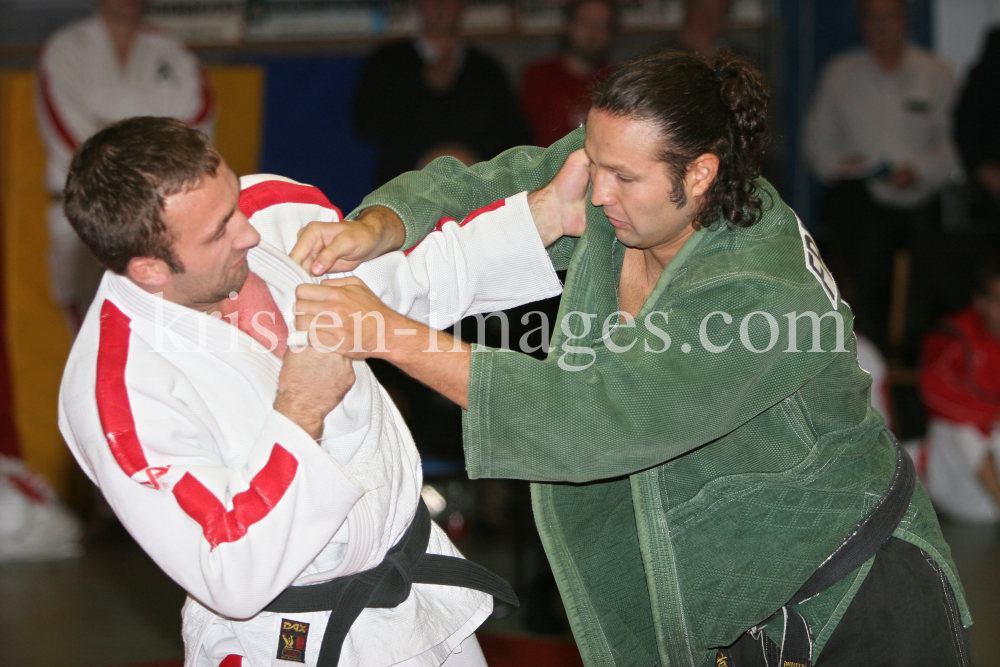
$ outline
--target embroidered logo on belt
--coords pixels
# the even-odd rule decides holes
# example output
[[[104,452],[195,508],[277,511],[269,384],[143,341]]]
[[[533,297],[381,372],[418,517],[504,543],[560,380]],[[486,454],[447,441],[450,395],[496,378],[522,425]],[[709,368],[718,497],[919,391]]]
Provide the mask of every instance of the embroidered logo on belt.
[[[276,659],[304,663],[307,637],[309,624],[301,622],[281,619],[280,638]]]

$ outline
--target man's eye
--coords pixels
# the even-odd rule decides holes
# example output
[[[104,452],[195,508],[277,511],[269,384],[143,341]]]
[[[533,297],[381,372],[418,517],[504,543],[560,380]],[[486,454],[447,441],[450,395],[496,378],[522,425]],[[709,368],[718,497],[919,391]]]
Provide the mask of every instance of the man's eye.
[[[627,183],[633,182],[634,179],[626,177],[620,174],[616,174],[617,178],[621,181]]]

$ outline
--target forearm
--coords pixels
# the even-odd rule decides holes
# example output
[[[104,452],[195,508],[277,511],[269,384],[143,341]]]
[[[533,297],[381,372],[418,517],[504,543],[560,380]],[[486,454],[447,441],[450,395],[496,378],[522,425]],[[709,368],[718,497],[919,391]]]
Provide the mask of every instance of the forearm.
[[[448,334],[413,321],[409,321],[416,335],[396,336],[387,345],[386,359],[411,376],[437,391],[464,409],[468,409],[468,387],[472,350],[470,345]]]
[[[279,391],[273,407],[279,413],[298,426],[315,440],[319,439],[322,434],[324,415],[317,409],[311,406],[306,402],[301,400],[293,392]]]
[[[371,228],[373,233],[378,240],[376,252],[372,254],[373,257],[402,248],[406,238],[406,229],[400,216],[392,209],[382,206],[373,206],[364,210],[355,220],[364,223]]]

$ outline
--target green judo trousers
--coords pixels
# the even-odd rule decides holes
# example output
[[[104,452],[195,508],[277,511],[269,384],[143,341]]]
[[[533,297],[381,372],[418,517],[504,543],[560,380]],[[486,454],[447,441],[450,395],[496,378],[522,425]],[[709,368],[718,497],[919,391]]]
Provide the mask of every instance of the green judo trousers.
[[[625,665],[710,666],[717,651],[781,608],[879,498],[894,474],[894,451],[882,416],[870,406],[870,376],[859,368],[850,310],[793,211],[763,179],[765,214],[756,226],[739,230],[720,220],[696,231],[670,263],[633,324],[617,326],[617,289],[625,250],[601,209],[588,205],[586,234],[580,239],[564,238],[549,249],[555,268],[569,270],[549,357],[541,361],[517,352],[476,347],[472,359],[468,410],[464,416],[465,453],[470,477],[531,479],[535,518],[586,666]],[[541,188],[553,178],[569,153],[584,146],[584,127],[547,149],[519,147],[469,169],[448,157],[394,180],[365,199],[360,208],[380,204],[394,209],[405,220],[408,246],[417,243],[444,215],[460,220],[471,211],[517,192]],[[961,585],[925,490],[919,484],[895,536],[921,547],[943,568],[958,598],[964,626],[972,624]],[[812,630],[817,659],[871,566],[869,562],[799,608]],[[767,631],[780,644],[780,621]]]

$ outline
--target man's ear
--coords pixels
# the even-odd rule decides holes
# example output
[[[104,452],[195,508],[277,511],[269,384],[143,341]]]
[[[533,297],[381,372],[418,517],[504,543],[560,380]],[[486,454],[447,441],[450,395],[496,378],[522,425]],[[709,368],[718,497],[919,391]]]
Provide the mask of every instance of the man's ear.
[[[150,257],[135,257],[130,260],[126,270],[126,276],[134,282],[145,288],[161,288],[167,284],[171,274],[170,267],[163,260]]]
[[[689,197],[699,198],[704,195],[717,177],[720,163],[719,157],[712,153],[705,153],[695,159],[689,166],[686,178],[686,182]]]

